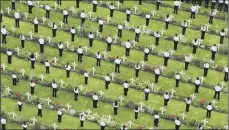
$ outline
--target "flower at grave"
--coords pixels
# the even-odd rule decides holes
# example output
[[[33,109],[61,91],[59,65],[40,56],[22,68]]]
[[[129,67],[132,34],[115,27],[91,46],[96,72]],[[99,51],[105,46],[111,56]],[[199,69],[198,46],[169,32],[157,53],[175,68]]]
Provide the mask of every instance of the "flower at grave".
[[[73,109],[69,109],[71,110],[69,111],[70,115],[72,115],[76,113],[77,112]]]
[[[142,128],[142,126],[140,125],[138,125],[138,129],[141,130]]]
[[[93,95],[96,93],[96,92],[91,91],[86,94]]]
[[[204,99],[203,98],[200,102],[201,105],[205,104],[206,100]]]
[[[216,70],[221,71],[225,70],[223,69],[225,68],[221,66],[217,66],[216,69]]]
[[[20,92],[17,92],[16,95],[18,97],[22,96],[21,95]]]
[[[168,116],[170,117],[168,118],[172,120],[173,117],[172,116]]]

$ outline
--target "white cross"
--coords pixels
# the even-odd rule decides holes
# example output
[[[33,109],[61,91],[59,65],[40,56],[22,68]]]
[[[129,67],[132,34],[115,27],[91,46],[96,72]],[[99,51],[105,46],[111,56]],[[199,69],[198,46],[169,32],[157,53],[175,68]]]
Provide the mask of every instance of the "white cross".
[[[211,58],[209,61],[210,65],[214,64],[214,62]]]
[[[124,22],[125,26],[128,26],[129,25],[129,21],[128,23],[126,19]]]
[[[52,38],[49,36],[47,37],[49,44],[51,42]]]
[[[196,13],[198,13],[199,9],[200,8],[201,8],[198,4],[196,7]]]
[[[183,70],[178,73],[182,76],[185,74]]]
[[[111,74],[112,79],[111,77],[112,81],[115,79],[113,78],[117,76],[116,75],[113,71]]]
[[[122,58],[122,62],[125,63],[125,60],[127,59],[124,54],[121,58]]]
[[[53,59],[55,64],[56,64],[58,60],[57,57],[54,57]]]
[[[183,41],[184,37],[184,35],[180,34],[178,36],[180,41]]]
[[[12,26],[11,29],[13,33],[16,31],[16,28]]]
[[[11,90],[8,86],[6,89],[8,93],[8,95]]]
[[[139,104],[141,109],[142,109],[145,104],[141,101]]]
[[[31,118],[31,119],[33,123],[34,126],[36,121],[37,121],[35,117]]]
[[[171,20],[172,21],[174,17],[171,13],[169,16]]]
[[[75,13],[76,11],[76,9],[72,6],[70,9],[72,13]]]
[[[141,61],[140,63],[143,68],[146,64],[144,61]]]
[[[114,37],[114,43],[116,43],[118,38],[117,35],[112,36]]]
[[[93,76],[94,75],[96,70],[95,67],[92,67],[91,69],[92,71]]]
[[[17,55],[20,55],[20,50],[22,50],[18,47],[15,48],[15,49],[17,53]]]
[[[220,83],[223,90],[225,84],[224,81],[222,81]]]
[[[69,47],[71,43],[68,41],[65,42],[67,48],[69,48]]]
[[[28,92],[24,94],[27,95],[27,99],[29,100],[31,96],[32,95]]]
[[[154,10],[151,11],[152,16],[154,16],[156,13],[156,11]]]
[[[143,33],[147,35],[149,35],[151,31],[150,29],[146,29],[146,31],[145,29]]]
[[[156,47],[155,48],[154,44],[150,45],[150,46],[152,50],[153,51]]]
[[[163,72],[165,69],[166,68],[162,65],[163,66],[160,66],[161,71]]]
[[[198,40],[197,38],[198,45],[200,45],[203,41],[203,40],[199,38]]]
[[[80,90],[81,92],[84,88],[83,85],[79,85],[78,87]]]
[[[215,99],[211,101],[214,107],[215,106],[217,105],[215,104],[219,102],[215,102],[217,101]]]
[[[155,87],[154,83],[151,83],[150,86],[151,86],[151,90],[155,90],[156,85]]]
[[[224,129],[228,130],[228,125],[227,125],[223,127],[226,128]]]
[[[165,110],[164,107],[161,107],[160,110],[161,110],[161,114],[163,114]]]
[[[89,115],[91,115],[92,112],[89,108],[87,111],[86,109],[86,113]]]
[[[135,46],[137,42],[134,40],[132,41],[133,45],[134,46]]]
[[[2,65],[1,63],[1,69],[2,67],[4,71],[7,66],[3,63]]]
[[[204,76],[202,76],[200,77],[201,83],[202,84],[205,79]]]
[[[174,93],[176,92],[173,88],[171,90],[170,88],[171,94],[170,98],[172,98]]]
[[[33,39],[33,34],[34,33],[30,32],[29,31],[30,39]]]
[[[143,32],[144,31],[145,31],[147,26],[144,24],[141,26]]]
[[[99,93],[102,98],[104,94],[104,93],[101,89],[99,92]]]
[[[193,101],[196,97],[194,94],[191,95],[190,95]]]
[[[202,120],[204,124],[204,126],[209,122],[205,119],[203,120]]]
[[[93,13],[94,12],[90,11],[87,13],[89,14],[89,18],[91,18]]]
[[[121,104],[123,102],[124,98],[122,95],[119,97]]]
[[[225,33],[227,36],[228,32],[228,28],[223,29],[225,30]]]
[[[183,120],[185,120],[185,117],[188,116],[184,114],[186,113],[182,113],[181,115]]]
[[[13,111],[14,112],[9,112],[9,115],[12,115],[13,120],[16,116],[17,116],[15,112]]]
[[[42,74],[40,75],[41,81],[43,81],[45,76]]]
[[[11,9],[9,7],[5,8],[7,9],[7,13],[10,14]]]
[[[36,53],[34,54],[36,59],[38,58],[39,54],[38,52],[34,52]]]
[[[78,27],[77,25],[77,28],[80,32],[82,27],[81,28],[80,24]]]
[[[52,101],[49,99],[49,97],[46,99],[44,100],[46,100],[48,105],[50,105],[48,104]]]
[[[111,18],[109,15],[106,17],[107,22],[110,22]]]
[[[170,55],[174,55],[173,54],[175,51],[172,49],[170,50],[169,51]]]
[[[210,29],[208,28],[212,26],[208,23],[209,24],[204,25],[206,26],[206,31],[208,31]]]
[[[215,11],[214,9],[215,15],[219,12],[216,8]]]
[[[135,84],[133,83],[137,80],[134,80],[133,76],[130,80],[132,85],[133,84]]]
[[[40,2],[41,1],[36,1],[36,4],[34,1],[34,5],[35,3],[39,8]]]
[[[217,46],[218,51],[222,45],[219,43],[218,42]]]
[[[136,5],[132,8],[134,8],[134,12],[136,15],[136,13],[138,9],[137,5]]]
[[[64,83],[63,79],[60,79],[59,81],[62,88],[64,88],[63,85],[65,82]]]
[[[104,59],[108,58],[105,56],[109,53],[106,52],[106,50],[103,51],[104,57]]]
[[[57,2],[54,2],[55,10],[56,10],[58,5]]]
[[[66,105],[68,109],[69,111],[71,107],[72,107],[69,103]]]
[[[162,29],[159,31],[162,36],[163,36],[163,35],[165,31],[166,30]]]
[[[44,24],[47,19],[47,17],[46,19],[43,15],[42,19],[43,23]]]
[[[97,35],[95,36],[100,37],[100,33],[97,29],[96,34]]]
[[[108,115],[107,118],[108,121],[111,121],[112,118],[111,115]]]
[[[74,61],[73,63],[71,63],[73,66],[74,71],[77,65]]]
[[[118,0],[118,2],[116,2],[118,8],[119,8],[121,4]]]
[[[134,123],[130,120],[128,123],[127,121],[127,123],[130,129]]]
[[[60,24],[60,28],[62,28],[64,24],[63,21],[60,21],[59,24]]]
[[[191,54],[189,55],[190,59],[193,59],[194,56]]]
[[[26,21],[29,14],[26,12],[22,13],[24,14]]]
[[[193,20],[189,19],[186,21],[188,22],[188,26],[190,26],[192,21]]]
[[[52,125],[54,129],[55,130],[57,129],[55,128],[59,127],[55,124],[57,123],[52,124]],[[55,3],[56,3],[56,2],[55,1]]]
[[[89,49],[87,46],[87,45],[82,48],[86,50],[85,51],[86,53]]]

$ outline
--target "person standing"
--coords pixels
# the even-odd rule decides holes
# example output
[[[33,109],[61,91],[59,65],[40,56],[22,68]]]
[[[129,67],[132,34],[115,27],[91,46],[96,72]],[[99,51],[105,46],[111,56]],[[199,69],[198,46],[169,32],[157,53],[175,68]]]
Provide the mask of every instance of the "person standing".
[[[209,65],[209,63],[205,62],[203,66],[204,68],[204,77],[206,77],[208,73]]]
[[[209,18],[209,24],[213,24],[213,19],[215,15],[215,11],[213,9],[210,11]]]
[[[218,83],[215,87],[215,91],[214,98],[215,99],[217,95],[218,99],[219,101],[220,99],[220,93],[222,89],[219,85]]]
[[[34,21],[33,19],[34,27],[34,32],[37,33],[38,33],[38,22],[39,24],[37,17],[35,17]]]
[[[33,52],[30,56],[31,66],[32,69],[35,69],[35,59],[36,61],[35,56]]]
[[[126,10],[127,17],[126,15],[126,21],[129,22],[130,22],[130,18],[131,12],[129,8]]]
[[[175,120],[175,130],[179,130],[181,124],[179,120],[179,118],[178,116]]]
[[[135,66],[135,77],[138,77],[139,76],[139,72],[141,68],[140,64],[139,66],[139,61]]]
[[[3,25],[2,29],[1,27],[2,39],[2,43],[6,43],[5,44],[7,43],[6,39],[7,35],[7,31],[5,27],[5,25]]]
[[[154,33],[155,39],[155,45],[158,46],[159,44],[160,35],[159,31],[158,31]]]
[[[176,82],[176,87],[180,86],[179,85],[179,82],[181,77],[179,73],[178,72],[175,76]]]
[[[111,39],[111,35],[109,35],[106,40],[107,42],[107,51],[111,51],[111,46],[113,42],[112,37]]]
[[[105,75],[105,89],[108,89],[108,87],[110,83],[110,78],[108,73],[106,77]]]
[[[80,45],[77,49],[78,57],[78,62],[81,62],[82,63],[83,59],[82,61],[83,54],[83,50]]]
[[[57,25],[56,26],[55,22],[53,22],[52,31],[53,38],[54,37],[56,37]]]
[[[178,34],[175,34],[174,39],[174,50],[177,50],[178,42],[179,44],[179,39]]]
[[[134,109],[135,115],[135,119],[138,119],[139,107],[137,105]]]
[[[150,50],[146,47],[144,50],[144,61],[148,61],[148,55],[150,54]]]
[[[96,12],[97,10],[97,0],[94,0],[92,1],[93,5],[93,12]]]
[[[114,10],[114,6],[112,2],[109,6],[110,12],[110,17],[113,17]]]
[[[49,5],[47,3],[45,7],[46,13],[46,18],[50,18],[50,11],[51,9]]]
[[[7,54],[8,64],[11,64],[12,62],[12,56],[13,52],[9,49],[8,48],[6,52]]]
[[[33,80],[30,81],[30,86],[31,94],[33,95],[34,94],[35,86],[35,81]]]
[[[171,20],[170,15],[168,13],[165,19],[165,29],[168,29],[169,23]]]
[[[186,29],[188,25],[187,21],[185,19],[182,23],[182,35],[185,35]]]
[[[223,4],[225,0],[218,0],[218,10],[221,11],[222,11]]]
[[[57,113],[58,115],[58,123],[61,123],[62,122],[62,118],[63,112],[59,109]]]
[[[215,60],[215,56],[218,49],[217,48],[215,43],[211,48],[210,48],[212,53],[211,58],[213,60]]]
[[[17,10],[14,14],[15,20],[15,27],[18,27],[19,29],[20,25],[19,26],[20,19],[21,17],[19,12]]]
[[[185,56],[185,70],[188,70],[189,62],[190,64],[191,60],[190,56]]]
[[[25,37],[22,33],[20,36],[21,42],[21,47],[24,48],[25,46]]]
[[[40,53],[44,53],[44,46],[45,42],[43,38],[41,36],[39,39],[40,49]]]
[[[169,56],[170,56],[168,51],[166,50],[164,53],[164,66],[167,66],[168,64]]]
[[[157,70],[156,68],[154,72],[155,74],[155,83],[158,83],[159,78],[160,74],[160,69],[158,67]]]
[[[195,19],[195,15],[197,10],[196,6],[193,4],[191,7],[191,14],[190,18],[191,18]]]
[[[85,115],[86,117],[85,113],[81,112],[83,113],[80,113],[79,118],[80,116],[80,127],[84,127]]]
[[[195,83],[195,93],[198,93],[199,87],[201,83],[200,79],[198,78],[200,77],[197,77],[194,83]]]
[[[146,16],[146,24],[144,25],[148,26],[149,24],[150,18],[151,18],[150,14],[146,14],[145,18]]]
[[[148,101],[148,97],[150,92],[150,90],[147,85],[145,89],[144,88],[145,96],[145,101]]]
[[[32,9],[34,5],[34,2],[30,0],[28,0],[27,5],[28,3],[28,10],[29,14],[32,14]]]
[[[79,8],[79,4],[80,0],[76,0],[76,8]]]
[[[211,104],[211,101],[207,106],[207,112],[206,117],[210,118],[211,116],[211,112],[213,108]]]
[[[126,44],[125,42],[126,52],[126,56],[130,56],[130,53],[129,55],[131,48],[130,40],[127,40]]]
[[[23,130],[27,130],[27,122],[25,120],[22,125]]]
[[[78,87],[75,87],[73,91],[74,91],[74,100],[77,101],[78,101],[78,94],[79,92]]]
[[[139,39],[141,31],[139,28],[139,26],[137,26],[137,28],[135,30],[135,41],[138,42],[139,42]]]
[[[154,119],[154,126],[157,127],[158,127],[159,121],[159,116],[157,112],[155,112]]]
[[[37,116],[43,117],[41,116],[43,116],[42,113],[42,106],[40,102],[37,107],[38,107],[38,112]]]
[[[68,79],[70,76],[71,67],[68,62],[65,66],[66,71],[66,75]]]
[[[118,26],[118,37],[122,38],[120,37],[122,37],[122,32],[123,26],[124,25],[120,24]]]
[[[193,48],[192,53],[195,54],[196,54],[197,47],[199,43],[199,41],[195,38],[192,43],[193,43]]]
[[[93,98],[93,108],[97,108],[98,98],[97,93],[95,93],[92,98]]]
[[[118,113],[118,109],[119,105],[118,101],[116,101],[113,103],[114,111],[114,115],[117,115]]]
[[[101,63],[101,55],[99,51],[96,53],[96,59],[97,57],[96,64],[97,66],[101,66],[100,61]]]
[[[53,91],[52,92],[52,96],[56,98],[57,96],[57,91],[58,91],[56,82],[54,80],[52,84]]]
[[[67,10],[65,8],[63,11],[63,23],[68,24],[68,15],[69,15]]]
[[[115,64],[115,72],[121,73],[120,72],[120,67],[121,61],[118,56],[117,56],[114,62]]]
[[[84,78],[85,80],[84,84],[88,84],[88,79],[89,75],[87,71],[85,72],[84,73]]]
[[[127,81],[125,81],[124,85],[123,83],[124,91],[124,96],[127,96],[128,92],[129,85]]]
[[[76,31],[73,26],[70,30],[71,34],[71,41],[74,42],[74,38],[76,33]]]
[[[225,0],[225,3],[224,12],[228,12],[228,2],[229,1]]]
[[[1,118],[2,130],[6,130],[6,119],[2,117]]]
[[[191,101],[190,97],[187,97],[186,102],[186,112],[189,112],[190,104],[191,106]]]
[[[22,111],[23,102],[22,104],[21,100],[19,100],[18,103],[18,107],[19,111]]]
[[[208,8],[209,2],[209,0],[205,0],[205,8]]]
[[[223,44],[223,42],[225,35],[225,30],[223,28],[220,32],[220,44]]]
[[[18,79],[17,75],[13,72],[12,77],[13,85],[16,86],[17,84],[17,79]]]
[[[93,43],[94,35],[91,31],[88,36],[89,40],[89,47],[92,47],[93,45]]]
[[[174,2],[174,14],[178,14],[178,9],[180,5],[180,1],[176,0]]]
[[[62,57],[63,53],[63,45],[61,41],[58,45],[59,51],[59,56]]]
[[[201,27],[201,39],[204,39],[205,38],[205,34],[207,30],[207,27],[205,25]]]
[[[105,130],[106,125],[105,122],[101,122],[100,124],[101,128],[100,130]]]
[[[104,22],[101,18],[98,22],[99,24],[99,32],[102,32],[103,30],[103,26]]]
[[[159,9],[161,3],[161,0],[155,0],[157,1],[156,4],[156,10],[160,10]]]
[[[46,72],[46,74],[49,74],[50,72],[50,64],[47,59],[45,62]]]
[[[224,69],[224,81],[226,81],[227,83],[228,79],[228,66],[225,66]]]
[[[11,0],[11,9],[14,10],[15,10],[15,0]]]
[[[169,95],[167,91],[164,95],[164,106],[167,106],[169,101]]]

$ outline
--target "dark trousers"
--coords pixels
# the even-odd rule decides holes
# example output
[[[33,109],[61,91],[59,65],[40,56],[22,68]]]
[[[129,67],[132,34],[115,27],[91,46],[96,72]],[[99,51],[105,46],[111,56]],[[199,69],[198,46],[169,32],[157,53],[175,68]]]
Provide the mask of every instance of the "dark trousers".
[[[158,80],[160,75],[159,74],[155,74],[155,83],[158,83]]]
[[[157,2],[156,5],[156,10],[159,10],[160,2]]]
[[[31,92],[31,94],[34,94],[34,90],[35,88],[30,86]]]
[[[79,0],[76,0],[76,7],[79,8]]]
[[[15,19],[15,26],[19,28],[20,27],[19,23],[19,19]]]
[[[40,44],[40,53],[44,53],[44,44]]]
[[[190,104],[187,104],[186,102],[186,112],[189,112]]]
[[[179,81],[181,80],[176,79],[176,87],[180,86],[179,85]]]
[[[145,101],[149,101],[148,100],[149,93],[146,93],[145,91]]]
[[[110,9],[110,17],[114,17],[113,16],[114,9]]]
[[[142,0],[139,0],[139,5],[142,5]]]
[[[101,126],[101,130],[105,130],[105,126]]]
[[[220,99],[220,91],[215,91],[214,98],[215,99],[217,95],[219,101]]]
[[[70,70],[66,70],[66,75],[68,79],[70,76]]]
[[[179,130],[180,125],[175,125],[175,130]]]
[[[78,101],[78,93],[74,93],[74,100],[77,101]]]
[[[212,56],[211,57],[213,61],[215,58],[216,52],[212,51]]]
[[[208,73],[208,68],[204,68],[204,77],[206,77]]]
[[[59,115],[58,113],[58,122],[61,123],[62,115]]]
[[[215,4],[217,3],[213,2],[211,4],[211,9],[214,9],[215,8]]]
[[[19,112],[20,111],[22,111],[22,105],[18,105]]]
[[[21,47],[24,48],[25,46],[24,47],[25,40],[21,40]]]
[[[0,22],[2,22],[2,14],[0,14]]]
[[[120,64],[116,64],[115,67],[115,72],[121,73],[120,72]]]
[[[186,29],[186,27],[182,27],[182,35],[185,35]]]
[[[138,42],[139,42],[139,36],[141,35],[136,33],[135,36],[135,41]]]
[[[62,4],[62,0],[57,0],[57,4],[61,5]]]
[[[34,24],[34,30],[36,34],[38,31],[38,24]]]
[[[213,16],[209,16],[209,24],[213,24]]]
[[[130,14],[127,14],[126,19],[127,22],[130,22]]]
[[[83,127],[84,125],[84,121],[80,121],[80,126]]]
[[[97,66],[101,66],[100,61],[102,60],[97,58],[96,63]]]
[[[118,29],[118,37],[120,37],[121,39],[122,35],[122,30],[120,29]]]
[[[38,115],[36,115],[42,117],[42,109],[38,109]]]
[[[11,56],[7,55],[8,60],[8,64],[11,64],[12,62],[12,54]]]
[[[159,37],[156,37],[155,40],[156,46],[160,45],[159,44]]]
[[[111,51],[111,44],[113,43],[107,43],[107,51]]]
[[[225,4],[224,12],[228,12],[228,4]]]
[[[125,1],[123,0],[119,0],[120,3],[123,3]]]
[[[99,25],[99,32],[102,32],[103,30],[103,24],[101,25]]]
[[[139,69],[135,69],[135,77],[138,77],[139,75]]]
[[[71,33],[71,41],[74,42],[74,40],[75,34]]]
[[[188,69],[189,62],[186,62],[185,60],[185,70],[189,70]]]
[[[97,106],[98,100],[93,100],[93,108],[97,108]]]
[[[129,55],[130,51],[130,48],[126,48],[126,56],[131,56]]]
[[[47,67],[46,65],[46,74],[49,74],[49,70],[50,70],[48,65]]]
[[[114,107],[114,115],[117,115],[118,114],[117,110],[118,112],[118,108],[116,107]]]
[[[207,112],[206,117],[210,118],[211,116],[211,110],[207,110]]]
[[[187,2],[189,5],[190,1],[191,0],[186,0],[186,4]]]
[[[198,3],[200,7],[202,3],[202,0],[199,0]]]
[[[85,84],[88,84],[88,77],[85,77]]]
[[[31,61],[31,68],[34,69],[35,67],[35,61]]]
[[[124,96],[127,96],[128,94],[128,88],[124,88]]]
[[[190,18],[196,19],[195,18],[195,16],[196,12],[191,12],[191,14]]]
[[[208,8],[209,2],[208,0],[205,0],[205,8]]]
[[[2,130],[6,130],[6,125],[4,124],[2,124]]]
[[[174,6],[174,14],[178,14],[178,6]]]
[[[63,49],[59,49],[59,56],[62,57],[63,51]]]
[[[93,45],[93,39],[90,39],[89,37],[89,47],[92,47]]]
[[[224,75],[224,81],[228,81],[228,72],[225,72]]]
[[[81,26],[83,27],[85,22],[85,18],[81,18]]]
[[[154,119],[154,126],[157,127],[158,127],[159,121],[159,119]]]
[[[165,22],[165,29],[168,29],[169,22]]]
[[[218,6],[218,10],[221,11],[222,11],[223,3],[219,3]]]
[[[169,57],[164,57],[164,66],[167,66],[168,64]]]
[[[105,81],[105,89],[108,89],[108,87],[110,83],[110,81]]]
[[[52,29],[53,38],[54,37],[56,37],[56,29]]]
[[[12,10],[15,10],[15,2],[11,2],[12,8]]]
[[[2,34],[2,43],[7,43],[6,38],[7,34]]]
[[[82,58],[83,54],[78,54],[78,62],[82,62]]]
[[[63,21],[66,25],[68,22],[68,15],[63,15]]]
[[[144,56],[144,61],[148,61],[148,57],[149,53],[145,53]]]
[[[151,19],[147,18],[146,19],[146,26],[150,25],[149,24],[149,20]]]
[[[224,36],[220,36],[220,44],[223,44]]]
[[[135,119],[138,119],[138,112],[135,112]]]
[[[50,18],[50,10],[46,10],[46,18]]]
[[[193,48],[192,53],[195,54],[196,54],[197,46],[198,45],[193,45]]]
[[[28,7],[28,11],[31,15],[32,13],[32,8],[34,7],[29,5]]]
[[[96,12],[97,10],[97,4],[93,4],[93,12]]]
[[[164,106],[167,106],[169,101],[169,99],[164,99]]]
[[[200,85],[196,85],[195,83],[195,93],[198,93],[198,90]]]
[[[177,50],[178,42],[179,41],[174,41],[174,50]]]
[[[57,97],[57,88],[53,88],[53,89],[52,93],[53,97]]]

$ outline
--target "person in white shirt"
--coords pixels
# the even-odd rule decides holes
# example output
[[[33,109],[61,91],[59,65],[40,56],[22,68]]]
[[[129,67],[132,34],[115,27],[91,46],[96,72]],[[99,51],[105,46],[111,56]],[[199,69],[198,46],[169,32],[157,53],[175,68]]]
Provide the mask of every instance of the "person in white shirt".
[[[120,37],[122,37],[122,32],[123,26],[124,25],[120,24],[118,26],[118,37],[122,38]]]
[[[171,20],[170,15],[168,13],[165,19],[165,29],[168,29],[169,23]]]
[[[225,0],[218,0],[218,10],[221,11],[222,11],[223,3]]]
[[[192,53],[195,54],[196,54],[197,48],[199,41],[198,42],[197,38],[195,38],[192,43],[193,43],[193,48]]]
[[[164,66],[168,66],[168,62],[169,58],[170,55],[168,51],[166,50],[164,53]]]
[[[35,54],[33,52],[30,56],[31,66],[32,69],[35,69],[35,62],[36,58],[35,60]]]
[[[137,28],[135,30],[135,41],[138,42],[139,42],[139,39],[141,31],[138,25]]]
[[[178,9],[180,5],[180,1],[176,0],[174,3],[174,14],[178,14]]]
[[[45,42],[43,38],[41,36],[39,39],[40,49],[40,53],[44,53],[44,46]]]
[[[209,24],[213,24],[213,19],[215,15],[215,11],[213,9],[210,11],[209,18]]]
[[[137,105],[134,109],[135,115],[135,119],[138,119],[139,107]]]
[[[11,64],[12,62],[12,56],[13,52],[9,49],[8,48],[6,52],[7,54],[8,64]]]
[[[179,85],[179,82],[181,77],[179,73],[178,72],[175,76],[176,83],[176,87],[180,86]]]
[[[199,78],[200,77],[197,77],[194,83],[195,85],[195,93],[199,93],[198,92],[201,82]]]
[[[210,118],[211,116],[211,112],[213,108],[211,104],[211,101],[208,106],[207,104],[207,112],[206,117]]]
[[[117,56],[114,62],[115,62],[115,72],[121,73],[120,72],[120,67],[121,61],[118,56]]]
[[[227,66],[225,67],[224,68],[224,81],[226,81],[227,83],[228,79],[228,66]]]
[[[130,18],[131,10],[128,8],[126,11],[127,16],[126,17],[126,21],[129,22],[130,22]]]
[[[209,63],[205,62],[203,66],[204,68],[204,77],[206,77],[208,73],[209,65]]]
[[[202,130],[202,125],[200,123],[197,128],[197,130]]]
[[[15,10],[15,0],[11,0],[11,9],[14,10]]]
[[[22,111],[23,102],[22,104],[21,100],[19,100],[18,103],[18,110],[21,111]]]
[[[114,115],[117,115],[118,113],[118,109],[119,105],[118,101],[116,101],[113,103],[114,111]]]
[[[156,10],[159,10],[159,6],[160,6],[162,0],[155,0],[157,1],[156,4]]]
[[[77,101],[78,101],[78,94],[79,92],[78,87],[75,87],[73,91],[74,91],[74,100]]]
[[[223,42],[225,35],[225,30],[223,28],[220,32],[220,44],[223,44]]]
[[[190,97],[187,97],[186,102],[186,112],[189,112],[190,104],[191,106],[191,101]]]
[[[159,31],[158,31],[154,33],[155,39],[155,45],[158,46],[159,44],[160,35]]]
[[[128,94],[128,89],[129,91],[128,87],[129,89],[129,85],[127,81],[125,81],[124,85],[123,83],[124,91],[124,96],[127,96]]]
[[[23,130],[27,130],[27,126],[28,128],[27,123],[25,120],[22,125]]]
[[[70,76],[70,73],[71,67],[68,62],[65,66],[67,78],[71,77]]]
[[[205,38],[205,34],[207,30],[207,28],[204,24],[201,28],[201,39],[204,39]]]
[[[74,42],[74,38],[76,33],[76,31],[74,27],[73,26],[70,30],[71,34],[71,41]]]
[[[181,124],[179,120],[179,118],[178,116],[175,120],[175,130],[179,130]]]
[[[81,24],[82,28],[83,27],[85,23],[85,19],[86,15],[84,12],[84,10],[82,10],[81,14],[80,12]]]
[[[169,97],[170,99],[169,94],[167,91],[164,95],[164,106],[167,106],[169,101]]]
[[[105,89],[108,89],[109,83],[110,85],[110,80],[111,80],[109,76],[109,75],[108,73],[106,77],[105,75]]]
[[[38,112],[37,116],[43,117],[41,116],[43,116],[42,113],[42,106],[40,102],[37,107],[38,107]]]
[[[51,8],[47,3],[45,6],[46,14],[46,18],[50,18],[50,12]]]
[[[160,69],[158,67],[157,70],[156,68],[154,72],[155,74],[155,83],[158,83],[158,81],[160,74]]]
[[[69,14],[67,10],[65,8],[63,11],[63,23],[67,24],[68,22],[68,16]]]
[[[111,35],[109,35],[106,40],[107,42],[107,51],[111,51],[111,46],[113,42],[112,37],[111,39]]]
[[[220,99],[220,92],[222,89],[219,85],[218,83],[215,87],[215,91],[214,98],[215,99],[217,95],[218,99],[219,101]]]
[[[139,62],[137,62],[137,64],[135,66],[135,77],[138,77],[139,76],[139,72],[141,68],[141,65],[140,67]]]
[[[187,21],[185,19],[182,23],[182,35],[185,35],[186,29],[188,25]]]
[[[148,101],[148,97],[150,92],[150,90],[147,85],[145,89],[144,88],[145,96],[145,101]]]
[[[16,86],[18,78],[16,74],[16,72],[15,74],[13,71],[12,76],[13,85]]]
[[[179,38],[177,33],[174,37],[174,50],[177,50],[178,42],[179,44]]]
[[[84,77],[85,81],[84,84],[88,84],[88,79],[89,75],[87,71],[84,72]]]
[[[38,33],[38,20],[36,16],[33,21],[34,25],[34,32],[37,33]]]
[[[62,5],[62,0],[57,0],[57,4]]]
[[[130,54],[129,54],[131,49],[131,45],[130,40],[126,40],[128,41],[125,43],[126,52],[126,56],[130,56]]]
[[[32,13],[32,9],[34,5],[34,2],[32,0],[28,0],[27,4],[28,2],[28,11],[31,15]]]
[[[228,12],[228,2],[229,1],[225,0],[225,3],[224,12]]]
[[[47,59],[45,62],[46,72],[46,74],[49,74],[50,70],[49,72],[50,68],[50,64]]]
[[[83,113],[80,113],[79,118],[80,116],[80,126],[83,127],[84,126],[85,116],[86,116],[85,113],[81,112]]]
[[[62,119],[63,112],[59,109],[57,113],[58,115],[58,123],[61,123]]]
[[[34,94],[35,86],[35,81],[33,80],[30,81],[30,86],[31,94]]]
[[[93,41],[94,35],[91,31],[88,36],[89,40],[89,47],[92,47],[93,45]]]
[[[20,27],[19,22],[21,17],[19,12],[17,10],[14,15],[15,19],[15,26],[19,28]]]
[[[103,27],[104,21],[101,19],[100,18],[98,22],[99,24],[99,32],[102,32],[103,31]]]
[[[81,62],[82,64],[83,59],[82,61],[83,54],[83,50],[81,46],[80,45],[77,49],[78,57],[78,62]]]
[[[145,48],[144,51],[144,61],[148,61],[148,56],[150,53],[150,52],[149,48]]]
[[[110,17],[113,17],[114,10],[114,6],[112,2],[109,6],[110,12]]]
[[[100,124],[101,128],[101,130],[105,130],[106,125],[105,122],[101,122]]]
[[[159,116],[157,112],[155,112],[154,119],[154,127],[158,127],[159,121]]]
[[[191,61],[191,59],[188,55],[186,56],[185,57],[185,70],[188,70],[188,66]]]
[[[94,0],[92,1],[93,5],[93,12],[96,12],[97,10],[97,0]]]
[[[211,48],[210,48],[212,53],[211,58],[213,61],[215,58],[215,56],[218,49],[217,48],[215,43]]]
[[[57,96],[57,92],[58,90],[56,82],[53,80],[52,86],[53,90],[52,92],[52,96],[56,98]]]
[[[57,37],[56,36],[57,24],[56,26],[55,22],[53,22],[52,29],[52,30],[53,37]]]
[[[62,57],[63,53],[63,45],[61,41],[58,45],[59,52],[59,56]]]
[[[146,17],[146,24],[144,25],[148,26],[149,24],[149,23],[151,16],[150,14],[146,14],[145,19]]]
[[[7,43],[6,39],[7,33],[7,31],[4,24],[2,28],[1,27],[2,39],[2,43],[6,43],[5,44]]]
[[[93,108],[97,108],[98,98],[98,97],[97,93],[95,93],[92,98],[93,98]]]
[[[100,64],[101,60],[101,55],[99,51],[96,53],[96,64],[97,66],[101,66],[101,62]]]
[[[24,48],[25,46],[25,37],[22,33],[20,36],[21,42],[21,47]]]
[[[193,4],[191,7],[191,14],[190,18],[191,18],[195,19],[195,15],[197,10],[196,6]]]
[[[2,129],[2,130],[6,130],[6,119],[2,117],[1,119]]]

